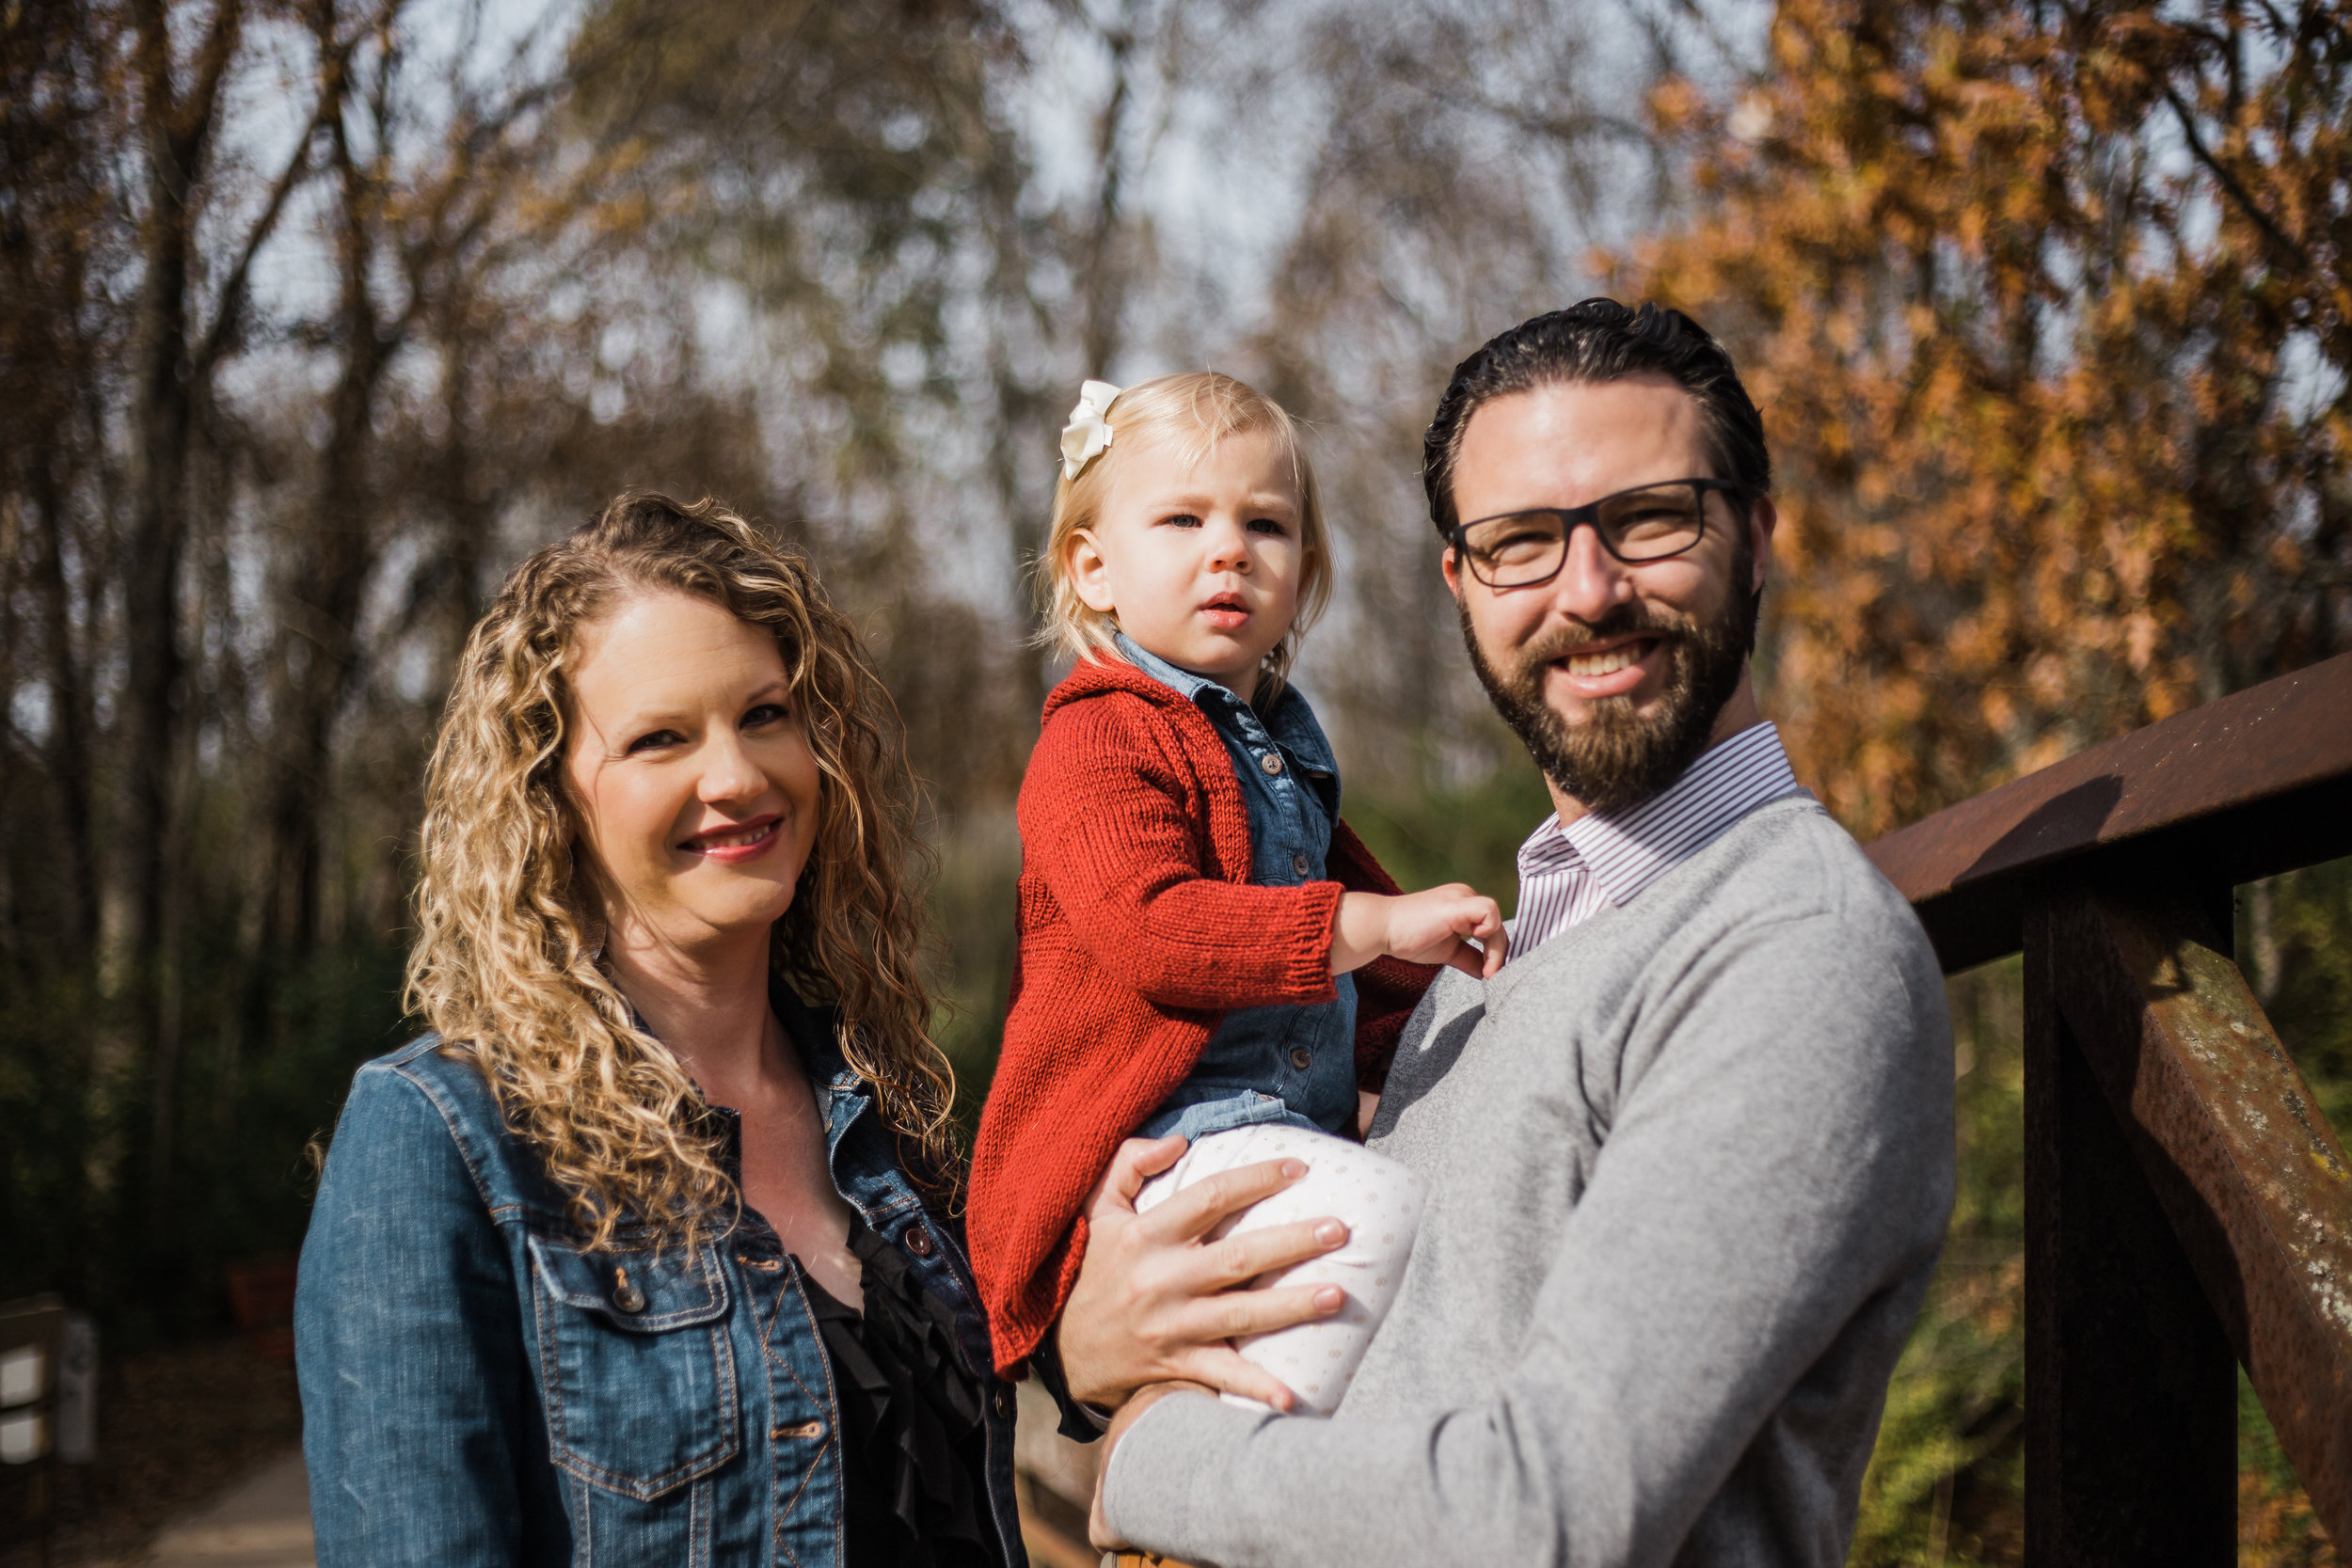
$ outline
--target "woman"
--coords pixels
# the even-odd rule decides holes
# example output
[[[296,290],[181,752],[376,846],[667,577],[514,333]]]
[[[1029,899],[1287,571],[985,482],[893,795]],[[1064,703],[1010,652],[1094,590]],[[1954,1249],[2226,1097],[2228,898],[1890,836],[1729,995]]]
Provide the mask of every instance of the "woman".
[[[1011,1485],[1011,1391],[995,1380],[959,1233],[944,1217],[956,1165],[946,1129],[950,1073],[928,1036],[917,904],[907,883],[910,783],[884,742],[885,697],[806,565],[721,508],[630,493],[588,528],[523,561],[469,639],[429,771],[409,1002],[434,1032],[360,1069],[335,1135],[302,1259],[295,1327],[317,1549],[322,1563],[580,1563],[1022,1564]]]

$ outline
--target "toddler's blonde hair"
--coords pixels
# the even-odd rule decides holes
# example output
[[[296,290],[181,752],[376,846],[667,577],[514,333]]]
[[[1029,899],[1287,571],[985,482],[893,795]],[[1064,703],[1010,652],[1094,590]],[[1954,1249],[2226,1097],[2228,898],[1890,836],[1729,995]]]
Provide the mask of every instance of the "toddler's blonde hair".
[[[1278,404],[1237,379],[1213,371],[1163,375],[1120,391],[1105,415],[1114,439],[1074,477],[1057,482],[1046,546],[1036,569],[1044,624],[1036,639],[1040,644],[1089,661],[1112,649],[1116,615],[1091,610],[1078,594],[1069,563],[1075,536],[1097,524],[1114,468],[1148,443],[1173,438],[1185,461],[1198,463],[1227,436],[1261,432],[1270,433],[1295,478],[1303,567],[1296,610],[1290,627],[1261,667],[1260,705],[1279,694],[1305,631],[1328,604],[1333,570],[1318,486],[1295,420]]]

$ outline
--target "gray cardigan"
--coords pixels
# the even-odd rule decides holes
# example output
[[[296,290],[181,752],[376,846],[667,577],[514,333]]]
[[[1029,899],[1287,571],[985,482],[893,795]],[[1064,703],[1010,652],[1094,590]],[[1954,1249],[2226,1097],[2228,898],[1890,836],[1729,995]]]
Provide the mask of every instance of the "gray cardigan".
[[[1813,799],[1801,793],[1762,805],[1634,899],[1557,937],[1485,984],[1445,971],[1406,1029],[1371,1140],[1428,1177],[1431,1193],[1402,1292],[1335,1418],[1275,1418],[1192,1395],[1164,1399],[1121,1441],[1105,1481],[1108,1518],[1130,1540],[1189,1562],[1224,1568],[1359,1568],[1366,1564],[1842,1564],[1888,1381],[1937,1257],[1953,1194],[1950,1036],[1939,967],[1911,910]]]

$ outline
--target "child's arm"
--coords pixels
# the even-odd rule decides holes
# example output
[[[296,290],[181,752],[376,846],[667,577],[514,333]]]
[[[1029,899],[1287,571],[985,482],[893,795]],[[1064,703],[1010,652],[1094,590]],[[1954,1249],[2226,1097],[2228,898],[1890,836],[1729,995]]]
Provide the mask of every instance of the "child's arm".
[[[1089,956],[1156,1006],[1206,1009],[1326,1001],[1334,994],[1331,954],[1343,888],[1332,880],[1276,889],[1206,877],[1180,774],[1147,728],[1141,708],[1109,698],[1071,705],[1055,713],[1034,752],[1022,787],[1020,815],[1025,861],[1041,878]]]
[[[1351,972],[1385,956],[1413,963],[1447,965],[1477,978],[1490,978],[1503,965],[1508,941],[1497,902],[1464,884],[1451,884],[1415,894],[1391,895],[1348,891],[1341,899],[1331,948],[1331,964],[1334,974]]]

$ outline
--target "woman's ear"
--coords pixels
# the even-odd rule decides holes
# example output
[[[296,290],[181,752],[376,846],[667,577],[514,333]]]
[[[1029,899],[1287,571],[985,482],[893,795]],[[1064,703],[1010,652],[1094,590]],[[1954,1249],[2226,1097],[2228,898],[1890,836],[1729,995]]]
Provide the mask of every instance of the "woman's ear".
[[[1066,573],[1082,603],[1098,614],[1110,614],[1116,611],[1115,599],[1108,578],[1108,564],[1098,539],[1091,529],[1081,529],[1073,532],[1064,546]]]

